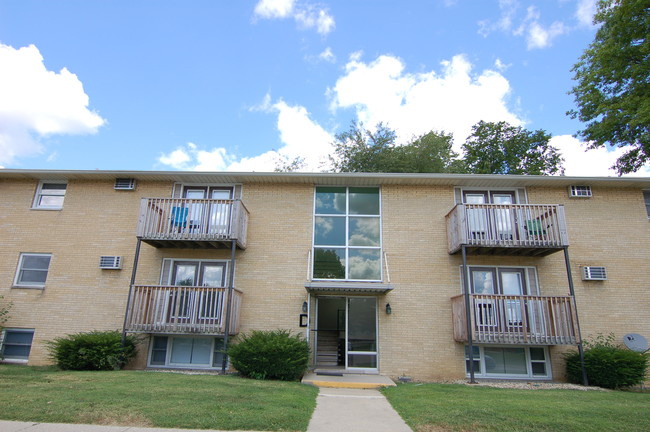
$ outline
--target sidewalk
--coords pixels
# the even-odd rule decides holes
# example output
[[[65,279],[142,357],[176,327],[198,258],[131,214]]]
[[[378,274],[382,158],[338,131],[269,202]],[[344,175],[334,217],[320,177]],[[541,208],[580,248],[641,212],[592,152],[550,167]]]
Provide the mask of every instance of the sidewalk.
[[[307,432],[329,432],[333,431],[360,432],[370,431],[375,432],[413,432],[411,430],[378,390],[365,389],[333,388],[321,387],[317,400],[317,405],[308,427]]]

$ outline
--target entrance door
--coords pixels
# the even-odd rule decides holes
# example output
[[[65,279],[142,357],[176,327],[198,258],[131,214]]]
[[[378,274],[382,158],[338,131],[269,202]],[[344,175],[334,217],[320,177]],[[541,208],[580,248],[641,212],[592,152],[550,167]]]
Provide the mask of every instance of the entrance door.
[[[227,234],[230,216],[229,208],[229,203],[214,203],[206,204],[205,199],[218,200],[230,200],[232,196],[232,189],[221,187],[186,187],[184,190],[184,198],[198,201],[190,203],[189,222],[192,232],[208,233],[213,234]]]
[[[316,339],[316,365],[321,366],[336,366],[359,370],[377,370],[377,299],[373,297],[319,297],[318,301]]]

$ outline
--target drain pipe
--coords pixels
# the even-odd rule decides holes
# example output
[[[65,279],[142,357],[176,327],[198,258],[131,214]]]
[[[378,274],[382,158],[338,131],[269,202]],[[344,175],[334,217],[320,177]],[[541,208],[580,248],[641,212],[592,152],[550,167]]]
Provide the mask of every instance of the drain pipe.
[[[226,298],[227,298],[224,334],[224,341],[223,345],[224,353],[222,364],[221,373],[225,375],[228,361],[227,351],[229,340],[231,311],[234,286],[235,257],[236,249],[236,241],[233,239],[231,249],[231,259],[229,271],[229,281]]]

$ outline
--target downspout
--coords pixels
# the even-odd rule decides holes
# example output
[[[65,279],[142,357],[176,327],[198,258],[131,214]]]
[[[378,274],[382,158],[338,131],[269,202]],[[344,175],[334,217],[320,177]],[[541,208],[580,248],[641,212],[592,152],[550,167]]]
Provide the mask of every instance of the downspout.
[[[582,375],[583,385],[588,387],[588,379],[586,371],[583,346],[579,321],[577,309],[577,305],[575,297],[575,293],[573,281],[570,264],[569,254],[567,245],[563,248],[564,250],[564,254],[566,267],[569,286],[570,294],[573,300],[574,306],[576,313],[575,318],[578,341],[579,339],[579,343],[577,344],[580,358]]]
[[[468,341],[469,359],[470,384],[476,384],[473,357],[473,346],[472,329],[471,318],[469,286],[467,271],[467,261],[466,246],[462,245],[462,279],[464,296],[466,313],[466,328]]]
[[[131,304],[133,289],[135,283],[141,243],[141,239],[142,238],[138,237],[136,247],[133,266],[128,297],[127,302],[124,319],[123,326],[122,337],[121,342],[124,347],[126,340],[126,330],[127,320],[129,316],[129,312]]]
[[[224,341],[223,345],[224,353],[222,364],[221,373],[225,375],[228,361],[227,352],[229,339],[231,310],[232,306],[232,298],[234,287],[235,258],[236,248],[236,240],[233,240],[231,248],[231,260],[229,270],[229,281],[228,285],[225,323],[224,334]]]

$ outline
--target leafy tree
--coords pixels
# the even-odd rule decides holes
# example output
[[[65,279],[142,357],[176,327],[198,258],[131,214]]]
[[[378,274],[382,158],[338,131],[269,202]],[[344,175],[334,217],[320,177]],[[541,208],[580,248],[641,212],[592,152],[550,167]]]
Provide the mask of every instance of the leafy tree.
[[[601,25],[592,42],[572,69],[577,84],[572,90],[578,109],[569,111],[568,115],[586,123],[584,129],[578,132],[578,136],[588,141],[591,149],[609,145],[631,148],[618,159],[614,167],[621,174],[635,172],[650,159],[650,43],[647,38],[650,31],[650,8],[648,0],[600,0],[594,22]]]
[[[563,159],[557,149],[549,144],[551,136],[542,129],[532,132],[520,127],[516,127],[502,121],[497,123],[481,121],[473,126],[472,133],[463,145],[463,149],[465,153],[464,162],[467,172],[478,174],[518,174],[541,175],[563,174],[564,170],[562,166]]]
[[[380,122],[374,131],[364,128],[363,124],[353,122],[348,131],[338,134],[334,143],[334,156],[329,156],[336,172],[390,172],[411,173],[436,172],[451,172],[459,169],[457,155],[452,149],[453,139],[451,135],[433,131],[414,138],[411,142],[404,145],[398,145],[395,131]]]
[[[303,170],[306,168],[306,162],[304,158],[299,156],[292,159],[285,155],[281,155],[276,158],[274,172],[295,172]]]

